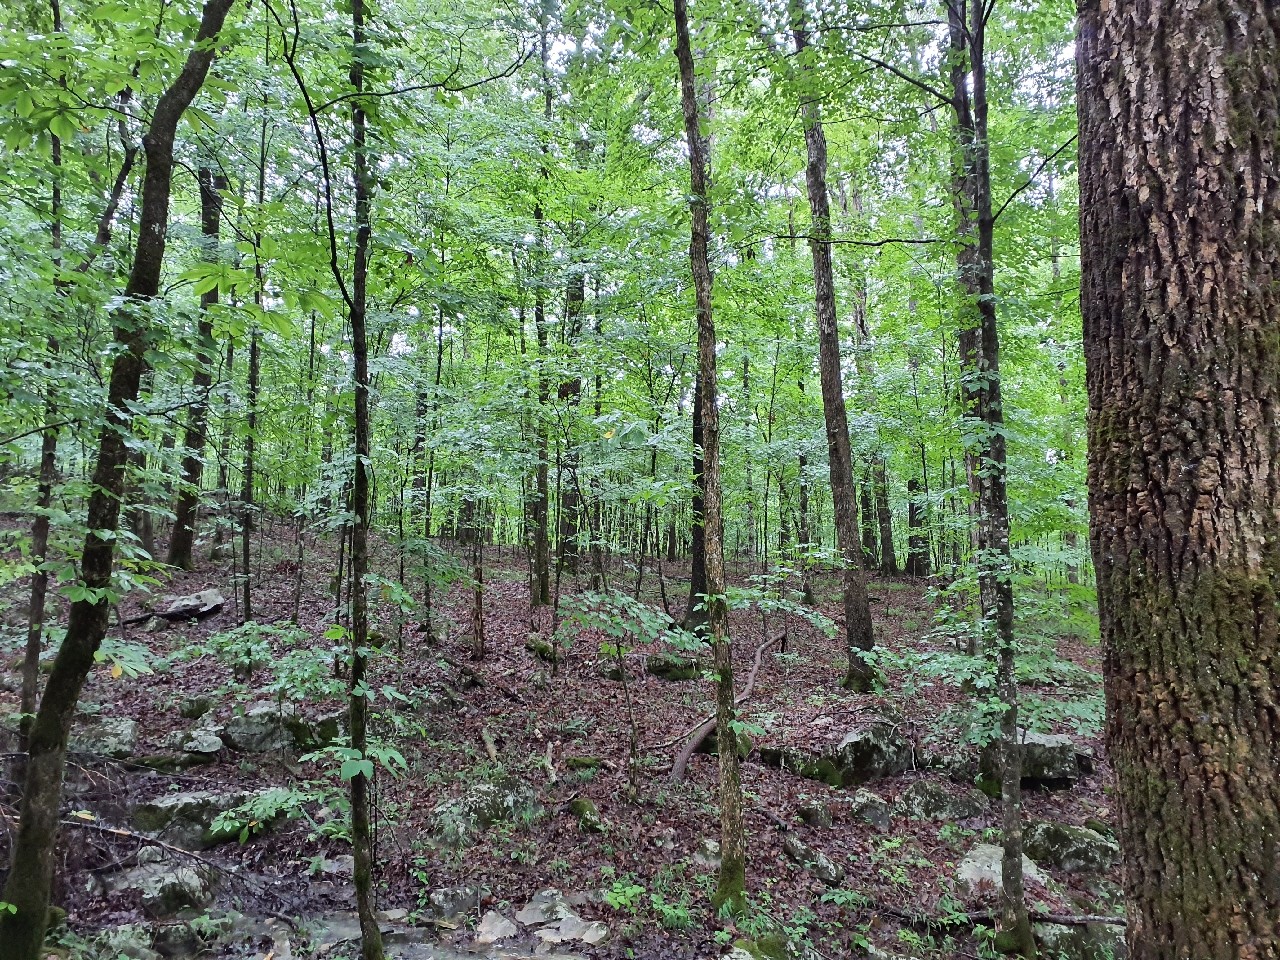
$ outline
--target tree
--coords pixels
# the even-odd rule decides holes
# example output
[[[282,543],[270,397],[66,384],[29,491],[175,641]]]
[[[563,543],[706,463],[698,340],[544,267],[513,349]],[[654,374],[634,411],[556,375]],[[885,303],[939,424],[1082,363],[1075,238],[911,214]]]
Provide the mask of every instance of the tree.
[[[147,313],[148,302],[158,296],[167,233],[175,135],[181,118],[205,81],[217,47],[215,42],[234,0],[207,0],[193,45],[179,74],[159,100],[143,142],[146,166],[134,259],[122,302],[113,315],[114,338],[119,350],[111,366],[105,423],[101,429],[88,505],[88,529],[81,558],[80,589],[31,728],[20,824],[7,883],[0,898],[16,908],[11,913],[0,912],[0,960],[35,960],[45,937],[67,741],[78,697],[106,631],[111,603],[114,553],[126,467],[132,405],[138,398],[151,331]]]
[[[1280,581],[1280,436],[1274,415],[1280,400],[1280,234],[1280,108],[1276,105],[1280,7],[1250,0],[1116,4],[1087,0],[1079,6],[1078,84],[1080,129],[1082,295],[1087,366],[1091,533],[1105,650],[1108,749],[1116,774],[1131,956],[1138,960],[1280,957],[1280,750],[1276,704],[1280,657],[1277,585]]]
[[[721,831],[721,860],[713,903],[740,909],[744,903],[746,858],[742,792],[737,751],[733,746],[737,737],[732,651],[727,632],[727,605],[722,536],[716,340],[713,311],[713,279],[710,263],[709,195],[702,126],[686,0],[675,0],[674,13],[683,120],[689,155],[691,232],[689,254],[696,303],[699,395],[702,402],[702,482],[706,593],[703,598],[716,678],[716,724],[722,746],[718,754]]]

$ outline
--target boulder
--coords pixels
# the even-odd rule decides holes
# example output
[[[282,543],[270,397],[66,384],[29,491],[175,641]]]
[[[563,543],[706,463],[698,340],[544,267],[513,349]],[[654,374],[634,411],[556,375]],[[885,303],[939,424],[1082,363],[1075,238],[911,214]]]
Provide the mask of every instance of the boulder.
[[[1024,788],[1054,790],[1067,789],[1074,785],[1081,775],[1077,745],[1070,737],[1060,734],[1046,734],[1020,729],[1018,733],[1022,751],[1022,768],[1021,783]],[[1000,770],[998,742],[993,742],[982,750],[980,760],[980,766],[985,792],[998,794]]]
[[[1043,821],[1029,825],[1024,836],[1024,849],[1036,862],[1070,873],[1102,873],[1108,871],[1119,859],[1119,847],[1115,840],[1082,826]]]
[[[475,944],[487,945],[516,936],[519,932],[519,927],[510,919],[495,911],[490,910],[482,918],[476,928]]]
[[[193,763],[202,763],[211,762],[225,746],[224,742],[215,728],[197,728],[187,732],[181,741],[180,747]]]
[[[139,737],[138,725],[134,720],[126,718],[100,718],[86,726],[69,738],[69,751],[126,760],[134,753]]]
[[[893,813],[889,804],[877,794],[865,788],[859,788],[854,793],[849,802],[849,812],[853,818],[870,824],[880,829],[887,829],[892,821]]]
[[[218,612],[225,603],[225,598],[218,589],[207,589],[200,592],[176,598],[170,604],[159,616],[167,620],[181,620],[200,619]]]
[[[718,840],[710,838],[701,838],[693,855],[693,861],[695,865],[704,870],[712,871],[718,870],[721,864],[720,844]]]
[[[212,824],[219,815],[244,803],[249,794],[241,792],[214,793],[207,790],[163,795],[134,808],[132,819],[134,826],[180,848],[194,851],[204,849],[235,838],[212,830]]]
[[[523,926],[537,928],[556,923],[568,916],[575,914],[560,889],[548,888],[537,892],[529,902],[515,916],[516,921]]]
[[[244,713],[232,717],[225,725],[222,735],[223,740],[234,749],[242,752],[256,754],[282,752],[308,744],[311,739],[311,732],[306,723],[300,720],[292,704],[279,704],[272,702],[259,702],[246,709]]]
[[[838,886],[844,878],[844,870],[832,861],[823,853],[808,846],[793,834],[788,833],[783,843],[783,852],[791,859],[800,865],[828,886]]]
[[[433,829],[437,837],[452,846],[464,846],[473,842],[480,833],[495,823],[515,821],[535,816],[539,811],[535,793],[528,784],[513,778],[509,778],[495,783],[483,782],[474,785],[461,796],[439,803],[432,812]]]
[[[179,703],[178,708],[179,715],[184,719],[197,720],[205,716],[213,707],[213,701],[209,696],[197,695],[185,698]]]
[[[183,909],[204,907],[212,899],[214,875],[210,871],[198,869],[194,866],[169,862],[144,863],[121,873],[109,881],[109,889],[111,893],[139,895],[144,911],[156,918],[168,917]]]
[[[425,912],[429,920],[437,926],[457,927],[468,917],[478,913],[488,891],[470,884],[432,889],[428,894]]]
[[[529,928],[539,940],[548,945],[578,942],[593,946],[603,943],[609,936],[608,924],[598,921],[586,921],[576,914],[564,894],[554,888],[547,888],[536,893],[529,903],[514,916],[521,926]]]
[[[160,960],[161,956],[153,947],[153,937],[148,925],[133,923],[101,930],[90,942],[91,955],[114,958],[112,960]]]
[[[577,797],[569,803],[569,810],[576,818],[580,828],[583,832],[602,833],[606,831],[606,826],[594,801],[585,797]]]
[[[886,720],[877,720],[850,731],[838,743],[819,750],[790,747],[761,747],[758,754],[763,762],[806,778],[820,781],[835,787],[849,787],[910,770],[913,765],[913,744],[899,733],[896,726]]]
[[[1095,923],[1084,925],[1064,925],[1048,923],[1035,923],[1032,928],[1039,948],[1039,955],[1048,960],[1123,960],[1127,955],[1123,926]]]
[[[648,657],[646,661],[646,672],[659,679],[670,682],[688,681],[698,678],[702,673],[698,660],[664,653]]]
[[[986,811],[987,803],[986,798],[980,791],[951,784],[945,784],[932,780],[921,780],[912,784],[898,799],[897,809],[901,814],[914,819],[957,821],[981,817]]]
[[[995,844],[979,843],[972,848],[959,865],[957,871],[957,884],[961,893],[971,897],[977,897],[998,891],[1001,887],[1003,873],[1002,869],[1003,849]],[[1024,880],[1039,882],[1040,874],[1034,863],[1024,855],[1023,860]]]
[[[811,801],[803,804],[798,808],[798,814],[801,820],[809,826],[827,829],[832,828],[833,820],[830,808],[825,802],[817,801]]]

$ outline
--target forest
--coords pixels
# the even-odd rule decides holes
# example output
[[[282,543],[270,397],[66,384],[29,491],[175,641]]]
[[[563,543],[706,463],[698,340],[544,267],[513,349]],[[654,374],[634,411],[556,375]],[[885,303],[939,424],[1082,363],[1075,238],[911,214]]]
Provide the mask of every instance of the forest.
[[[5,0],[0,28],[0,960],[694,960],[996,960],[1280,960],[1280,5],[1252,0]]]

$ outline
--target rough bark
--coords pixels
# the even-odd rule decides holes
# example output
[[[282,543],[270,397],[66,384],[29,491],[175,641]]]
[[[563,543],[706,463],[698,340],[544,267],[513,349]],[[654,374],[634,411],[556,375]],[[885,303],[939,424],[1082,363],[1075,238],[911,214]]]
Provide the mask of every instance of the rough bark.
[[[716,721],[719,731],[733,731],[736,717],[731,645],[727,633],[726,581],[724,572],[721,516],[716,341],[712,304],[712,276],[709,258],[710,237],[708,183],[686,0],[673,0],[683,117],[690,158],[690,203],[691,223],[690,260],[695,294],[698,331],[699,396],[702,401],[703,513],[707,586],[706,612],[716,675]],[[746,857],[743,805],[738,756],[736,750],[724,749],[718,752],[721,835],[721,861],[713,904],[739,909],[744,905]]]
[[[883,455],[878,455],[873,462],[873,471],[875,494],[876,521],[879,537],[879,569],[882,574],[893,576],[899,572],[893,536],[892,516],[888,496],[888,481],[886,460]]]
[[[186,569],[192,568],[192,555],[204,462],[203,451],[206,441],[208,394],[211,386],[214,355],[212,308],[217,304],[219,294],[217,286],[201,295],[197,334],[196,367],[192,376],[193,400],[184,436],[184,456],[182,464],[182,478],[175,507],[175,518],[167,558],[168,565]],[[205,245],[204,258],[210,262],[217,262],[219,229],[222,211],[222,193],[227,187],[226,178],[204,165],[198,172],[201,213],[201,233]]]
[[[683,630],[702,634],[707,626],[707,613],[703,606],[702,598],[707,594],[705,511],[705,418],[703,414],[704,395],[702,374],[700,368],[694,380],[694,400],[692,410],[693,463],[693,481],[690,555],[691,565],[689,593],[682,622]]]
[[[829,470],[837,543],[842,559],[842,595],[848,665],[842,686],[860,692],[869,692],[875,680],[875,670],[862,656],[875,648],[868,596],[862,570],[857,525],[857,511],[850,444],[842,380],[831,247],[831,215],[827,189],[827,148],[817,100],[807,99],[802,105],[807,153],[806,182],[811,213],[810,246],[812,258],[819,343],[819,367],[829,459]],[[809,43],[801,4],[792,2],[793,34],[797,54],[802,56]]]
[[[908,516],[909,533],[906,572],[908,576],[923,578],[929,576],[929,543],[925,528],[925,504],[922,498],[920,478],[913,476],[908,480],[908,493],[909,497]]]
[[[215,39],[234,0],[211,0],[204,6],[196,40],[175,80],[157,101],[151,123],[143,141],[146,164],[134,260],[120,306],[113,313],[113,335],[119,349],[111,365],[104,425],[100,433],[87,512],[87,532],[81,559],[81,580],[98,595],[72,603],[66,634],[56,656],[30,734],[23,800],[8,880],[0,899],[13,905],[16,912],[0,912],[0,960],[37,960],[44,937],[54,864],[67,741],[78,697],[107,627],[115,538],[97,535],[117,531],[131,423],[130,406],[138,397],[151,332],[144,303],[158,295],[167,229],[175,134],[179,121],[205,80],[215,52]]]
[[[1280,632],[1276,591],[1280,578],[1280,344],[1280,59],[1280,6],[1265,0],[1152,0],[1130,4],[1083,0],[1078,11],[1082,288],[1087,371],[1091,537],[1100,605],[1108,715],[1107,744],[1115,772],[1128,916],[1129,955],[1136,960],[1280,958]]]

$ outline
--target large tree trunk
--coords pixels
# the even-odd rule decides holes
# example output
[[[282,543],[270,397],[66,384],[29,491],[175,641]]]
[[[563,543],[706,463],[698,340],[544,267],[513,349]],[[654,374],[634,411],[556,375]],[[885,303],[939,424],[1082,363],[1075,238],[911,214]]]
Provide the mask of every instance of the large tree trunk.
[[[0,960],[37,960],[45,932],[54,864],[67,741],[79,694],[107,628],[115,537],[97,535],[118,529],[131,424],[130,406],[137,400],[151,335],[145,302],[158,295],[167,232],[174,140],[178,123],[203,83],[216,50],[215,39],[234,0],[207,0],[194,44],[178,76],[157,102],[144,143],[146,165],[135,256],[121,306],[113,314],[114,339],[120,349],[111,364],[105,422],[100,434],[87,515],[87,532],[81,558],[81,580],[95,595],[73,602],[66,631],[44,691],[30,735],[23,801],[9,876],[0,899],[12,905],[15,912],[0,911]]]
[[[807,152],[806,181],[812,218],[810,245],[812,257],[819,342],[819,366],[829,457],[829,470],[837,544],[842,560],[842,595],[848,665],[842,686],[860,692],[870,692],[876,672],[862,656],[873,651],[874,641],[869,603],[862,569],[849,435],[843,391],[830,236],[831,218],[827,188],[827,149],[817,101],[811,98],[802,104]],[[792,0],[793,32],[797,53],[802,53],[809,43],[801,4]]]
[[[196,366],[192,378],[193,400],[185,433],[182,472],[167,560],[169,565],[185,569],[192,568],[192,554],[204,463],[203,452],[206,441],[208,394],[212,383],[213,339],[212,307],[218,303],[219,288],[215,286],[201,295],[197,335]],[[215,263],[218,258],[218,241],[222,207],[222,193],[227,187],[226,176],[215,174],[209,166],[199,168],[198,178],[201,207],[201,225],[205,259]]]
[[[716,676],[716,719],[722,745],[732,741],[736,714],[731,645],[727,632],[728,618],[722,537],[716,342],[712,305],[712,276],[709,258],[710,241],[708,179],[693,56],[690,41],[686,0],[674,0],[674,14],[683,116],[690,157],[691,267],[695,292],[698,333],[699,398],[702,402],[703,520],[707,590],[705,608]],[[738,909],[744,907],[746,855],[742,793],[737,750],[726,747],[718,751],[721,834],[721,861],[713,904]]]
[[[1089,410],[1089,494],[1105,663],[1108,753],[1115,770],[1128,916],[1129,955],[1136,960],[1280,958],[1280,649],[1277,589],[1280,578],[1280,339],[1280,107],[1280,6],[1260,0],[1156,0],[1131,5],[1084,0],[1080,5],[1079,81],[1082,274]]]
[[[693,461],[693,478],[691,540],[691,564],[690,587],[681,627],[690,632],[703,633],[708,623],[703,598],[707,595],[705,505],[705,430],[703,377],[700,368],[694,380],[694,399],[692,411]]]

